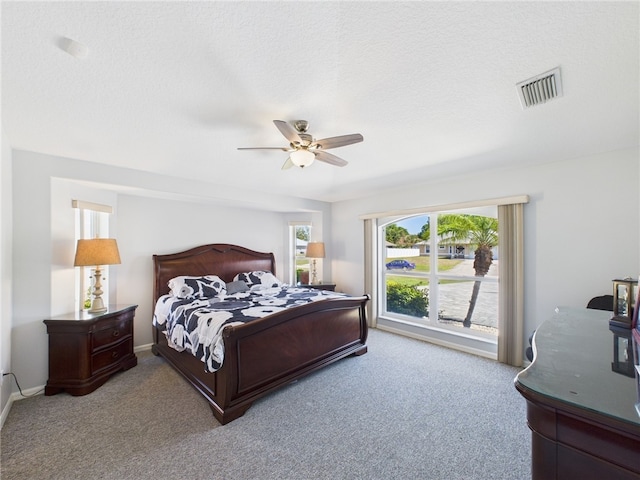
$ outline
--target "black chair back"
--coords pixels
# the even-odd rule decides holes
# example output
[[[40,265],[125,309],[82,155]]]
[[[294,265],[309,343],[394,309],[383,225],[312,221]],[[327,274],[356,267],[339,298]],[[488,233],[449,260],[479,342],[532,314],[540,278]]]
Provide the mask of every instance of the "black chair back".
[[[613,311],[613,302],[614,300],[613,295],[601,295],[603,296],[598,296],[591,299],[588,303],[586,308],[591,309],[603,310],[608,311]]]

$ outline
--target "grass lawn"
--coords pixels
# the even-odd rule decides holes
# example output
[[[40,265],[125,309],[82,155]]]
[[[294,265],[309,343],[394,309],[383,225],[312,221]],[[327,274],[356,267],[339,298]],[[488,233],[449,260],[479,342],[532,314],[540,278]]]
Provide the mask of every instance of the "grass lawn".
[[[394,275],[388,273],[386,277],[387,282],[392,281],[400,284],[413,286],[420,285],[428,285],[428,280],[408,277],[403,275]],[[416,264],[416,269],[407,272],[430,273],[430,256],[420,256],[418,257],[410,257],[400,258]],[[438,271],[443,272],[451,269],[463,261],[460,259],[456,259],[438,258]],[[396,260],[396,258],[391,259],[387,258],[384,263],[386,263],[392,260]]]

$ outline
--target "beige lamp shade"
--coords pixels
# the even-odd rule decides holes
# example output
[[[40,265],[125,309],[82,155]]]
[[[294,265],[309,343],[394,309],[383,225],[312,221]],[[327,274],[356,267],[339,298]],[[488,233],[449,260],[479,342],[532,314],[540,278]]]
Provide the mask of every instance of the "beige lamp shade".
[[[74,266],[92,266],[120,264],[121,261],[116,241],[116,239],[103,238],[99,239],[90,239],[78,240],[75,259]]]
[[[325,258],[325,247],[323,242],[309,242],[307,246],[306,253],[305,257],[312,258]]]

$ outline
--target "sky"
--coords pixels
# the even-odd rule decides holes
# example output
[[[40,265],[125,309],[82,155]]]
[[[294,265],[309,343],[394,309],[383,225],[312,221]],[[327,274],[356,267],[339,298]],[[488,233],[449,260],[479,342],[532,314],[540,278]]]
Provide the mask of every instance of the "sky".
[[[424,224],[427,223],[427,216],[418,216],[409,218],[396,222],[396,224],[407,229],[410,234],[419,234]]]
[[[413,216],[394,223],[405,228],[411,234],[419,234],[423,225],[427,223],[428,215],[423,215]],[[459,210],[442,211],[438,213],[452,213],[465,214],[482,215],[490,217],[497,218],[497,208],[494,204],[490,206],[467,208]]]

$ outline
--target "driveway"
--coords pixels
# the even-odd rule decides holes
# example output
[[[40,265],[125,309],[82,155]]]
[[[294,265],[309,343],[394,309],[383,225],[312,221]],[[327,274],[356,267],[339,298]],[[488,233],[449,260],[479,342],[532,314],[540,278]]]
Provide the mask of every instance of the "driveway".
[[[441,318],[462,321],[466,316],[471,298],[474,281],[466,281],[458,283],[447,283],[439,285],[439,310]],[[498,312],[498,282],[482,282],[472,318],[472,324],[492,328],[497,328]],[[454,275],[474,276],[473,259],[464,259],[461,263],[447,272]],[[498,268],[497,261],[494,261],[489,270],[488,277],[497,277]]]

